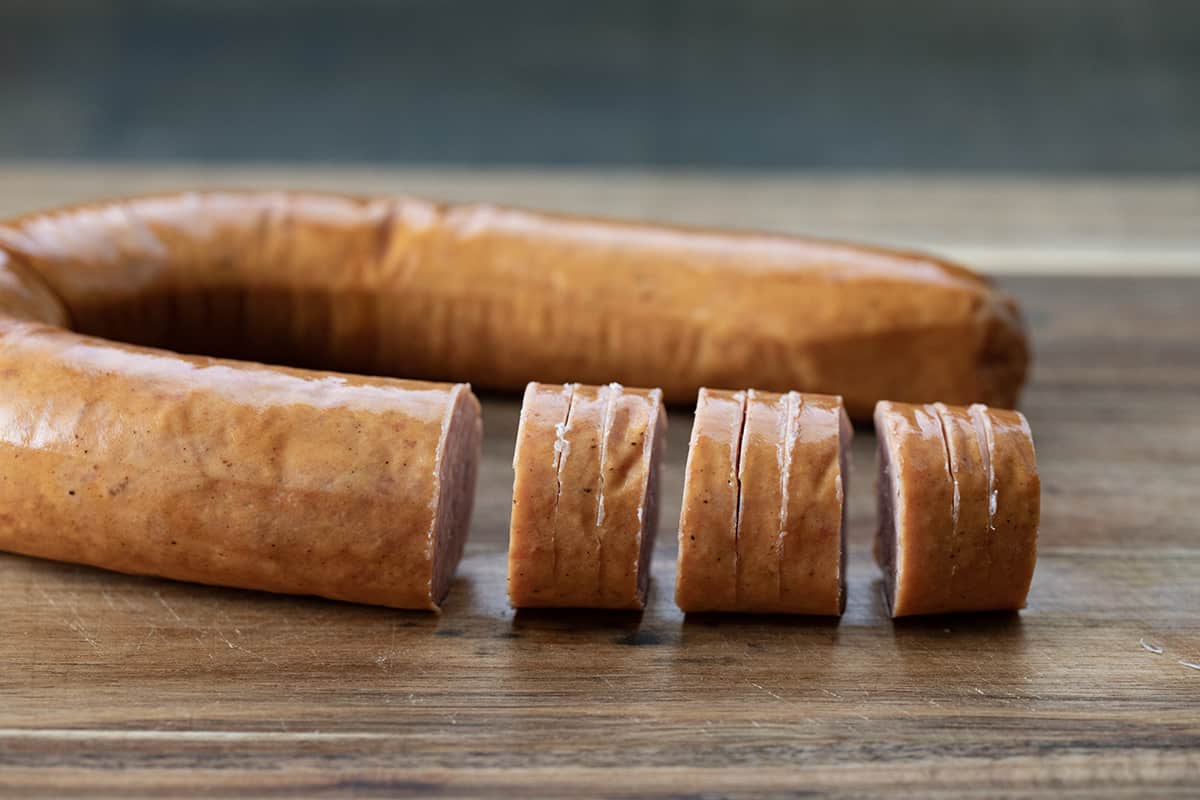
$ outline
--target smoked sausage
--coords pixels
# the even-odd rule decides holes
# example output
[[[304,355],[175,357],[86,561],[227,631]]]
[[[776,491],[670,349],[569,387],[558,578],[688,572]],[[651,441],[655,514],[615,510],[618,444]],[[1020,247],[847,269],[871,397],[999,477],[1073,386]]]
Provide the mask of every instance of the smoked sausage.
[[[511,604],[516,608],[553,607],[643,609],[649,585],[651,555],[658,524],[659,474],[665,451],[666,419],[660,391],[628,388],[617,384],[590,386],[575,384],[558,386],[530,383],[525,394],[514,455],[514,490],[510,533],[508,591]]]
[[[621,458],[606,504],[573,497],[561,510],[577,519],[614,513],[586,545],[608,555],[588,562],[586,549],[565,554],[596,570],[596,603],[627,607],[644,602],[657,477],[662,399],[684,403],[706,384],[840,393],[851,416],[865,419],[879,398],[1013,406],[1025,376],[1029,350],[1014,301],[965,268],[919,254],[773,235],[644,224],[495,207],[310,193],[206,191],[89,204],[23,216],[0,226],[0,549],[167,577],[408,607],[435,608],[444,595],[468,529],[480,438],[479,408],[469,385],[516,391],[530,379],[598,386],[595,399],[581,395],[575,432],[583,437],[598,404],[605,409],[604,465]],[[619,427],[650,442],[640,462],[620,445]],[[655,399],[611,388],[612,381],[663,388]]]
[[[436,609],[446,594],[467,535],[481,440],[479,405],[468,386],[352,376],[189,356],[91,338],[67,330],[68,312],[20,261],[0,252],[0,550],[182,580],[409,608]]]
[[[700,389],[686,468],[679,537],[675,602],[686,612],[713,611],[840,615],[845,605],[845,551],[848,451],[852,430],[840,397],[793,392],[778,394],[757,391],[733,392]]]
[[[892,617],[1023,608],[1035,568],[1040,505],[1040,487],[1032,436],[1027,422],[1021,413],[982,406],[954,407],[940,403],[923,405],[881,402],[874,413],[878,446],[878,497],[879,523],[875,552],[884,576],[885,598]]]
[[[0,225],[0,250],[23,258],[63,302],[77,332],[179,351],[357,373],[467,382],[479,387],[519,392],[529,380],[662,387],[667,402],[692,403],[700,386],[738,386],[841,394],[851,418],[866,420],[880,399],[1014,407],[1028,365],[1026,338],[1015,301],[970,271],[931,256],[775,235],[605,220],[478,205],[448,205],[407,198],[359,198],[325,194],[203,192],[138,198],[35,214]]]

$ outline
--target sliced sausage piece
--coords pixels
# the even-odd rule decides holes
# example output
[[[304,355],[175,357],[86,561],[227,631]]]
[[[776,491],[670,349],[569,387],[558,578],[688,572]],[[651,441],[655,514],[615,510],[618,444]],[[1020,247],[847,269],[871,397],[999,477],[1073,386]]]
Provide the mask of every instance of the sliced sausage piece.
[[[839,615],[845,605],[845,517],[847,456],[852,430],[840,397],[791,393],[780,395],[755,391],[733,393],[701,390],[687,465],[681,520],[676,602],[686,612],[711,611]]]
[[[651,558],[659,520],[658,490],[662,460],[665,456],[667,423],[661,390],[630,389],[612,383],[602,456],[602,484],[599,520],[602,559],[600,574],[603,607],[640,609],[644,607],[649,585]]]
[[[886,594],[892,616],[1014,609],[1022,607],[1033,574],[1040,492],[1031,436],[1026,421],[1016,412],[937,405],[917,406],[883,401],[876,407],[876,433],[879,443],[879,530],[875,550],[884,573]]]
[[[660,390],[628,389],[619,385],[550,387],[534,384],[527,389],[514,460],[514,510],[510,534],[509,597],[514,607],[642,608],[645,602],[658,510],[659,471],[665,447],[665,418]]]
[[[738,472],[739,496],[736,540],[737,610],[749,612],[768,612],[777,610],[780,594],[780,583],[782,515],[785,510],[784,495],[788,403],[786,395],[763,392],[748,390]]]
[[[931,405],[915,405],[882,401],[875,408],[875,427],[878,444],[878,473],[879,525],[876,543],[876,557],[883,569],[886,597],[892,617],[948,611],[942,604],[941,589],[949,569],[949,555],[954,550],[953,484],[942,427],[935,408]]]
[[[986,600],[988,607],[998,609],[1016,609],[1024,607],[1036,564],[1038,531],[1040,522],[1040,480],[1031,430],[1025,417],[1020,412],[973,405],[970,412],[988,455],[990,496],[988,520],[991,566],[986,585]]]
[[[96,340],[42,324],[1,320],[0,333],[0,550],[167,578],[408,608],[436,609],[445,596],[468,531],[481,439],[479,406],[469,387],[313,372],[196,357]]]
[[[839,615],[844,611],[846,592],[846,539],[848,478],[848,457],[853,431],[840,396],[789,393],[787,505],[783,523],[780,612],[821,615]]]
[[[675,603],[686,612],[733,610],[737,605],[737,548],[738,468],[747,393],[700,388],[698,397],[686,464],[678,543]]]
[[[554,516],[559,496],[558,472],[562,449],[561,437],[566,424],[574,386],[531,383],[525,389],[513,460],[514,477],[508,571],[508,595],[513,606],[536,605],[545,597],[552,596],[556,589],[555,574]]]
[[[556,604],[569,607],[593,607],[600,596],[601,545],[600,506],[602,491],[602,448],[605,438],[604,424],[609,417],[609,401],[613,390],[608,386],[588,386],[576,384],[562,439],[562,450],[558,473],[559,498],[554,518]]]
[[[952,516],[954,523],[954,538],[948,546],[946,574],[940,586],[930,588],[931,603],[941,607],[952,607],[960,611],[985,610],[993,607],[994,599],[988,586],[992,570],[992,537],[980,535],[989,527],[989,477],[987,451],[977,432],[975,424],[967,408],[937,403],[935,407],[945,437],[953,487]],[[932,594],[938,590],[942,595],[934,601]]]

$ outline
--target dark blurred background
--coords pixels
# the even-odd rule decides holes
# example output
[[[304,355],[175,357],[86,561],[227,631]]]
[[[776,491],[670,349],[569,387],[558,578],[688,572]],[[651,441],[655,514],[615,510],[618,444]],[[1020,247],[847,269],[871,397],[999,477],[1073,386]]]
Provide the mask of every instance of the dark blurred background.
[[[396,163],[866,170],[949,170],[1124,174],[1200,170],[1200,2],[1136,0],[1018,0],[982,3],[946,0],[814,2],[708,0],[663,2],[538,0],[521,1],[247,0],[0,0],[0,159],[383,162]]]

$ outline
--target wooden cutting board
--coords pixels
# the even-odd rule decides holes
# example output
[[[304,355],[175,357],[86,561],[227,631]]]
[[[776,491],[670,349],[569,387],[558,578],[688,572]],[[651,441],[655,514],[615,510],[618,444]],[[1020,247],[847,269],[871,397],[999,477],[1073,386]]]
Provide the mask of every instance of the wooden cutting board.
[[[652,602],[646,613],[514,613],[505,603],[505,553],[517,401],[487,398],[485,456],[470,544],[444,614],[409,613],[137,578],[12,556],[0,556],[0,788],[20,796],[302,792],[306,794],[559,796],[571,794],[692,796],[826,792],[861,795],[896,788],[918,795],[1200,794],[1200,279],[1024,279],[1007,281],[1024,303],[1034,331],[1036,370],[1024,404],[1035,434],[1044,490],[1040,558],[1028,609],[1018,614],[891,621],[884,614],[869,546],[873,523],[873,435],[860,429],[853,449],[850,602],[842,620],[682,616],[673,605],[674,537],[690,421],[687,408],[672,414],[662,533],[656,553]]]

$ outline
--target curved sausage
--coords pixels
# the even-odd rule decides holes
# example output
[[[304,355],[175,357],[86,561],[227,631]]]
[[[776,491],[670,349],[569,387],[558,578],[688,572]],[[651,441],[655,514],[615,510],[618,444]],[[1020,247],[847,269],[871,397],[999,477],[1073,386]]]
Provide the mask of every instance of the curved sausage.
[[[700,390],[687,465],[679,535],[676,602],[685,612],[718,611],[839,615],[845,604],[845,520],[847,453],[852,431],[840,397],[791,392],[782,395],[752,390],[734,393]]]
[[[77,562],[130,573],[408,608],[436,608],[446,593],[466,538],[481,439],[478,403],[467,387],[317,373],[175,354],[92,339],[46,325],[0,319],[0,549],[45,558]]]
[[[133,275],[154,273],[153,253],[176,264],[215,258],[214,270],[229,269],[215,252],[171,253],[136,217],[116,209],[82,213],[97,225],[74,225],[52,215],[0,229],[0,503],[0,550],[184,580],[409,608],[436,609],[444,597],[467,536],[481,442],[480,406],[468,386],[361,377],[199,357],[95,339],[66,329],[97,310],[86,298],[129,289]],[[173,326],[187,318],[186,304],[170,304],[154,312]],[[218,339],[229,331],[209,330]]]
[[[451,206],[410,199],[357,198],[323,194],[205,192],[140,198],[31,215],[0,226],[0,251],[25,260],[65,304],[79,332],[186,352],[420,379],[463,380],[485,387],[519,391],[533,375],[544,381],[661,386],[668,402],[689,402],[702,385],[840,393],[852,418],[867,419],[879,398],[1014,406],[1029,358],[1016,303],[976,274],[935,258],[910,253],[772,235],[651,225],[473,205]]]
[[[879,526],[875,554],[883,570],[886,597],[892,617],[1023,608],[1035,565],[1040,492],[1031,434],[1023,416],[1016,412],[996,410],[979,405],[968,408],[881,402],[877,408]]]
[[[658,476],[665,451],[666,420],[660,390],[631,389],[614,383],[602,386],[529,384],[525,394],[514,457],[513,510],[510,529],[508,591],[513,607],[569,607],[643,609],[649,585],[649,568],[658,519]]]

